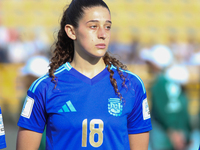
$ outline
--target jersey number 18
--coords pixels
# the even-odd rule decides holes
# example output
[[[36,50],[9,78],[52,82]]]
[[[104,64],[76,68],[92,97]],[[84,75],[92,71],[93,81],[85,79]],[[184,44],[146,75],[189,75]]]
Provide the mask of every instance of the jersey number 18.
[[[89,136],[89,143],[94,147],[98,147],[102,145],[103,141],[103,132],[104,124],[102,120],[98,119],[92,119],[90,122],[89,127],[90,131]],[[87,138],[88,140],[87,130],[88,120],[86,119],[84,119],[82,123],[82,147],[87,147]],[[98,136],[98,141],[95,141],[95,134],[99,135]],[[94,126],[97,125],[97,127]]]

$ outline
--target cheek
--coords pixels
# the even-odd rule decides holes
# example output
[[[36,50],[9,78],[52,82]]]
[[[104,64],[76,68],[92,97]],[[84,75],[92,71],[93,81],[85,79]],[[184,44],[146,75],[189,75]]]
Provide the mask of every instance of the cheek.
[[[80,26],[77,31],[77,37],[79,41],[86,41],[86,40],[88,37],[88,32],[87,34],[86,29],[81,26]]]
[[[110,41],[110,33],[107,38],[108,44]]]
[[[111,34],[108,35],[108,40],[110,40],[110,36]]]

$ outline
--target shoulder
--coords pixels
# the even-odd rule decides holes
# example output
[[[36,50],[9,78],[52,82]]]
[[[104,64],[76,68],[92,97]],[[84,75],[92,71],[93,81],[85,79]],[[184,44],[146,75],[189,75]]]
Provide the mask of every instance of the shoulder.
[[[127,75],[132,78],[138,78],[136,79],[141,80],[141,78],[136,74],[128,70],[125,70],[120,68],[119,70],[125,75]],[[117,67],[116,67],[112,65],[110,69],[112,69],[112,70],[117,72]]]
[[[48,88],[56,86],[55,85],[55,81],[52,81],[52,78],[48,75],[50,74],[47,74],[43,76],[34,81],[29,89],[29,92],[30,90],[33,94],[34,93],[38,90],[43,90],[48,87]],[[57,78],[61,78],[63,74],[66,70],[69,70],[67,66],[66,65],[65,63],[64,65],[60,66],[54,73],[55,77],[56,76],[55,80],[57,80]]]
[[[132,84],[136,84],[134,85],[138,87],[144,92],[142,93],[146,93],[146,91],[143,80],[136,74],[135,74],[130,71],[126,70],[125,72],[129,75],[129,78]]]
[[[35,92],[38,88],[42,88],[46,87],[51,80],[52,79],[48,76],[50,75],[45,75],[39,78],[33,82],[29,89],[30,92],[35,93]]]
[[[144,84],[141,78],[136,74],[128,70],[120,69],[120,70],[127,79],[133,83],[140,85],[144,88]],[[117,68],[115,66],[111,66],[111,68],[112,70],[117,72]]]

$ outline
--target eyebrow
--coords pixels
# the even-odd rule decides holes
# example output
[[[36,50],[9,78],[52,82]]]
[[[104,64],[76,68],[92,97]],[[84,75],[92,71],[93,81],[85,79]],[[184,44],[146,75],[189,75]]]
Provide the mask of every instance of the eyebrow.
[[[90,20],[86,22],[86,24],[90,22],[100,22],[97,20]],[[109,20],[106,20],[106,22],[111,24],[113,23]]]

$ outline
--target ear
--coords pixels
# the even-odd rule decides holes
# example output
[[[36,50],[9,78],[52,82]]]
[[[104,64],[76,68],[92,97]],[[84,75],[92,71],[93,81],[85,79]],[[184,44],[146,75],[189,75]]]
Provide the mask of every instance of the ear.
[[[73,26],[69,24],[68,23],[65,27],[65,31],[69,38],[72,38],[70,39],[75,40],[76,39],[75,30]]]

